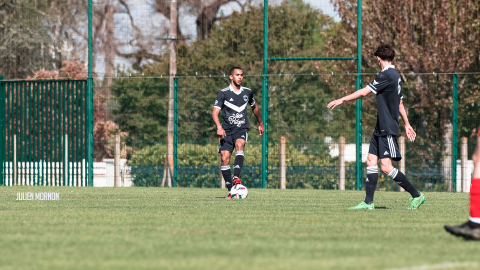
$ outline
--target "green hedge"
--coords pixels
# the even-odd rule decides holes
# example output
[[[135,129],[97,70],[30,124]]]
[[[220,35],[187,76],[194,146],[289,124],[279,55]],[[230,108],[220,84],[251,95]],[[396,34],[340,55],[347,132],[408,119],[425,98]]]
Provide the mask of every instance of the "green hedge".
[[[319,143],[313,144],[305,145],[286,144],[286,161],[287,165],[301,165],[305,166],[312,165],[338,165],[338,158],[330,158],[328,144]],[[217,152],[218,148],[218,144],[208,144],[204,145],[190,144],[178,144],[178,165],[217,165],[219,156]],[[151,164],[163,164],[165,160],[167,148],[165,144],[158,144],[146,147],[134,153],[129,164],[140,164],[144,165]],[[245,154],[245,159],[244,164],[261,164],[261,152],[262,148],[260,144],[247,144],[244,150]],[[269,145],[269,165],[277,165],[279,162],[278,149],[278,145]],[[231,162],[233,163],[233,156]]]

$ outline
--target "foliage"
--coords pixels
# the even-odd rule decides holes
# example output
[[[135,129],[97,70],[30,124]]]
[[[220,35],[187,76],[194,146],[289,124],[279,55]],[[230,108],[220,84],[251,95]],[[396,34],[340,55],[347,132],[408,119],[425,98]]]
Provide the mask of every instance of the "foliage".
[[[298,76],[292,74],[310,72],[316,72],[318,63],[306,61],[304,62],[276,62],[270,64],[270,72],[290,74],[270,78],[270,103],[272,107],[284,108],[280,111],[273,111],[270,117],[271,139],[276,140],[281,136],[307,141],[325,139],[325,130],[331,131],[331,136],[337,136],[340,130],[353,130],[352,120],[347,123],[337,120],[350,118],[354,110],[347,110],[331,122],[322,120],[331,116],[324,104],[331,99],[345,93],[349,87],[339,87],[318,76]],[[201,71],[199,74],[227,74],[232,65],[241,65],[246,75],[261,72],[263,52],[263,26],[255,22],[263,21],[263,7],[252,7],[249,11],[233,14],[227,19],[214,26],[208,40],[198,40],[190,45],[180,44],[178,48],[178,73],[188,75]],[[120,108],[115,112],[115,118],[121,129],[129,132],[128,144],[136,149],[165,140],[166,133],[166,112],[168,97],[168,79],[153,79],[148,77],[168,74],[169,62],[152,63],[143,67],[141,71],[145,78],[124,78],[125,74],[114,80],[113,92]],[[324,51],[323,40],[325,34],[335,34],[331,18],[303,3],[297,1],[270,8],[269,16],[271,21],[270,40],[270,54],[280,56],[306,56],[319,55]],[[215,131],[211,116],[212,105],[218,92],[230,83],[228,77],[209,77],[179,76],[179,143],[208,143],[214,139]],[[250,76],[245,78],[244,85],[253,89],[257,102],[261,107],[261,78]],[[255,119],[249,110],[249,119],[252,130],[257,128]],[[332,87],[340,91],[332,91]]]
[[[72,61],[62,61],[62,65],[59,71],[51,70],[47,70],[43,69],[33,72],[33,76],[27,76],[26,80],[63,80],[67,79],[76,80],[87,80],[87,73],[85,69],[85,65],[81,63],[79,59],[77,58]]]
[[[169,89],[168,84],[168,79],[163,79],[159,78],[151,79],[122,78],[120,79],[115,79],[112,88],[112,92],[118,104],[118,109],[114,111],[114,121],[119,125],[120,129],[126,131],[129,135],[126,139],[126,143],[136,149],[157,143],[165,140],[167,133],[168,93]]]
[[[234,12],[227,20],[222,20],[218,25],[214,25],[208,40],[198,40],[190,45],[183,43],[178,45],[177,60],[177,74],[227,74],[232,66],[241,66],[245,74],[257,74],[263,71],[263,24],[258,22],[263,22],[263,7],[252,7],[249,11],[241,13]],[[283,57],[319,56],[324,50],[323,35],[334,34],[330,27],[333,22],[331,18],[303,3],[290,4],[285,2],[280,5],[269,8],[269,19],[270,23],[269,36],[269,56]],[[269,73],[295,73],[316,72],[315,63],[310,61],[300,62],[279,61],[269,63]],[[169,61],[158,64],[154,63],[146,66],[144,72],[151,74],[168,74]]]
[[[0,74],[7,79],[24,78],[31,74],[36,70],[53,68],[53,64],[59,61],[58,54],[54,47],[55,42],[48,33],[48,17],[42,12],[37,9],[35,5],[31,5],[28,1],[14,0],[9,0],[0,2]]]
[[[316,144],[312,143],[309,149],[301,148],[296,145],[287,143],[286,148],[286,165],[332,165],[338,162],[338,158],[331,158],[329,154],[329,149],[328,145],[321,143]],[[218,144],[209,144],[205,145],[191,144],[178,144],[178,165],[219,165]],[[166,156],[166,144],[158,144],[141,149],[133,153],[129,163],[142,165],[153,164],[163,164]],[[261,148],[261,144],[248,144],[244,150],[245,158],[244,164],[260,164]],[[278,151],[272,150],[269,154],[269,165],[276,166],[279,162]],[[270,148],[277,148],[279,147],[271,144]],[[232,154],[232,163],[234,158]]]
[[[478,1],[471,0],[453,1],[446,0],[436,1],[432,0],[403,2],[399,4],[392,1],[384,1],[364,0],[362,4],[362,71],[379,72],[379,67],[374,52],[381,43],[391,43],[396,51],[394,64],[402,77],[403,83],[404,100],[412,126],[418,131],[417,142],[414,152],[409,153],[416,163],[432,166],[437,166],[439,162],[445,162],[444,167],[450,167],[452,128],[451,118],[452,110],[452,75],[437,73],[476,70],[480,67],[479,57],[480,49],[471,41],[480,39],[480,21],[479,12],[474,12],[480,8]],[[349,52],[357,48],[357,0],[334,0],[333,2],[341,18],[342,27],[338,29],[338,35],[329,37],[325,40],[329,54],[336,54],[340,56],[349,56]],[[376,104],[371,96],[365,99],[363,109],[364,127],[368,130],[373,130],[376,120]],[[469,91],[459,88],[458,94],[466,101],[474,99],[479,90]],[[459,85],[467,84],[471,75],[459,79]],[[373,80],[374,76],[364,76],[363,86]],[[354,63],[343,63],[348,70],[354,69]],[[459,103],[459,108],[465,106]],[[425,72],[429,74],[419,74]]]

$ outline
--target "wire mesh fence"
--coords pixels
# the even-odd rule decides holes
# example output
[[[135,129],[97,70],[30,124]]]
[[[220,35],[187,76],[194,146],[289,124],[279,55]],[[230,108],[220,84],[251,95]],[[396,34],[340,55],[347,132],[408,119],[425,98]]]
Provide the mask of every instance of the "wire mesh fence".
[[[358,151],[355,147],[355,108],[352,102],[330,111],[326,107],[327,102],[355,91],[356,74],[347,72],[355,70],[357,0],[341,1],[317,0],[300,1],[250,0],[204,1],[138,0],[132,1],[94,0],[92,7],[92,61],[88,61],[88,6],[84,0],[70,0],[67,5],[44,1],[18,1],[0,7],[4,23],[0,40],[6,46],[0,53],[0,73],[6,80],[19,79],[87,79],[86,65],[92,64],[94,83],[94,120],[93,127],[94,157],[98,173],[113,178],[112,168],[116,135],[121,137],[121,159],[126,169],[121,173],[135,185],[157,186],[162,184],[168,145],[168,125],[177,125],[176,159],[177,185],[182,186],[213,187],[221,186],[218,168],[218,141],[211,115],[212,106],[218,91],[230,83],[227,72],[234,65],[242,65],[247,76],[243,85],[252,89],[258,104],[262,106],[262,90],[263,57],[267,57],[269,77],[268,98],[268,188],[278,188],[285,168],[288,188],[339,189],[339,173],[340,137],[345,138],[345,189],[355,189],[354,162]],[[447,52],[468,56],[458,58],[456,70],[478,70],[477,49],[457,44],[454,40],[479,40],[474,15],[461,7],[448,12],[432,9],[441,23],[437,25],[424,24],[421,28],[403,23],[419,21],[427,15],[412,1],[407,9],[394,7],[395,21],[410,33],[406,34],[392,25],[381,27],[398,51],[396,62],[402,75],[404,99],[411,124],[418,134],[416,142],[405,143],[405,173],[422,190],[458,190],[458,174],[466,165],[460,162],[464,136],[467,143],[466,159],[470,160],[475,146],[475,133],[479,125],[478,74],[459,73],[455,82],[451,73],[411,73],[411,70],[451,69],[451,56],[443,56]],[[242,176],[249,187],[260,187],[262,145],[254,115],[249,110],[250,128]],[[371,94],[363,100],[362,123],[362,162],[366,159],[370,139],[376,120],[375,96]],[[363,32],[362,60],[363,70],[373,71],[377,68],[375,59],[370,57],[378,42],[377,35]],[[178,77],[177,122],[167,118],[172,103],[170,73],[173,51],[176,56],[175,60]],[[384,20],[371,13],[374,9],[363,8],[365,29],[374,29]],[[268,3],[268,45],[266,56],[263,46],[265,12],[263,3]],[[379,180],[379,189],[397,190],[396,184],[383,175]],[[313,61],[312,56],[349,57],[348,61]],[[422,36],[410,51],[402,45],[409,36]],[[285,140],[286,161],[283,167],[280,160],[280,140],[283,136]],[[363,86],[375,78],[373,74],[362,74]],[[441,25],[451,25],[464,31],[446,31]],[[271,60],[290,57],[306,58],[301,61]],[[453,40],[447,44],[428,41]],[[177,24],[176,31],[172,31],[172,22]],[[474,8],[478,3],[466,1]],[[175,8],[178,16],[170,16]],[[404,16],[411,16],[412,20],[404,20]],[[399,132],[405,133],[401,123]],[[366,7],[373,3],[364,1]]]
[[[339,189],[339,137],[345,138],[345,189],[355,189],[355,111],[353,103],[347,103],[330,111],[325,105],[330,101],[352,93],[355,89],[355,74],[269,75],[269,151],[268,188],[279,188],[281,162],[279,153],[281,137],[285,137],[286,169],[287,188]],[[457,105],[458,119],[453,118],[453,97],[454,87],[452,74],[403,74],[403,101],[408,112],[409,122],[417,133],[416,141],[405,143],[405,174],[420,191],[454,191],[462,177],[454,175],[453,164],[460,159],[460,137],[468,137],[468,158],[471,158],[475,141],[475,134],[480,120],[476,114],[479,102],[473,97],[463,98],[475,94],[477,90],[476,75],[460,75],[457,88],[459,96]],[[159,186],[163,177],[163,170],[167,149],[168,78],[140,78],[127,77],[114,79],[112,89],[112,99],[116,107],[112,112],[115,122],[125,134],[128,161],[131,166],[135,186]],[[220,187],[221,175],[219,171],[218,138],[211,114],[216,96],[220,90],[228,86],[230,81],[227,76],[187,76],[178,78],[178,155],[177,159],[178,185],[186,187]],[[261,154],[262,144],[257,130],[258,124],[249,109],[250,130],[245,152],[245,161],[241,176],[248,187],[260,187]],[[371,94],[363,100],[363,111],[362,162],[366,160],[370,139],[377,120],[375,94]],[[246,76],[243,86],[253,89],[258,106],[262,106],[261,76]],[[385,175],[380,175],[378,186],[379,190],[398,190],[397,184]],[[375,78],[375,74],[363,74],[364,86]],[[403,120],[400,119],[400,136],[404,135]],[[453,147],[453,140],[457,140],[457,147]],[[395,167],[400,168],[399,162],[394,162]],[[455,120],[457,131],[454,135]],[[457,166],[458,171],[463,169]]]

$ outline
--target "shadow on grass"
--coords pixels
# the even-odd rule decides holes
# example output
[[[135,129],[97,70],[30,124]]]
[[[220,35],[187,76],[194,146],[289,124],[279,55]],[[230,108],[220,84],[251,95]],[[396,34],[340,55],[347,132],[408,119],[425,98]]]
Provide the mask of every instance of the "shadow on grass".
[[[382,210],[386,210],[390,209],[390,208],[383,206],[375,206],[375,210],[379,209]]]

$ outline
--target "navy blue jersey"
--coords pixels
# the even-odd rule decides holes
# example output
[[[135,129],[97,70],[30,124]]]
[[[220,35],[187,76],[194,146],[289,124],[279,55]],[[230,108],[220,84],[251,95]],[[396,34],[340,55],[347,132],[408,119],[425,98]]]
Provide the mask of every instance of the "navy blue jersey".
[[[374,133],[373,134],[378,136],[391,135],[397,136],[399,131],[399,107],[400,101],[403,97],[402,92],[402,82],[399,74],[395,71],[395,67],[393,65],[389,65],[382,70],[371,83],[366,86],[376,95],[377,107],[377,121]]]
[[[247,103],[252,107],[255,103],[255,99],[254,99],[252,90],[248,88],[240,87],[240,92],[235,92],[231,85],[230,86],[222,90],[218,93],[217,98],[215,102],[214,107],[221,109],[223,117],[222,128],[228,133],[233,133],[237,130],[244,129],[249,129],[249,124],[247,114]]]

